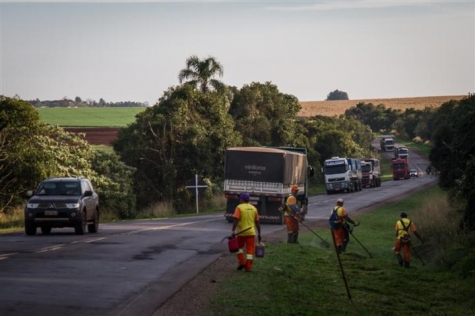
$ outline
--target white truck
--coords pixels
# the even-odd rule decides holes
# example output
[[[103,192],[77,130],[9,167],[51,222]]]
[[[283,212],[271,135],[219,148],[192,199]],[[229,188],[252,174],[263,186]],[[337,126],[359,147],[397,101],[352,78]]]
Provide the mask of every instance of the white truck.
[[[393,151],[394,149],[394,139],[393,135],[382,135],[381,138],[380,142],[380,146],[382,151]]]
[[[407,147],[403,146],[399,147],[395,147],[394,150],[394,158],[409,158],[409,151]]]
[[[235,147],[226,149],[224,184],[224,194],[227,200],[225,216],[228,222],[232,222],[234,211],[239,202],[239,195],[244,192],[250,193],[250,203],[257,207],[261,223],[267,223],[284,224],[283,214],[279,209],[289,195],[293,184],[297,184],[299,188],[297,199],[299,206],[305,213],[308,203],[308,178],[313,177],[313,168],[308,165],[307,158],[307,152],[305,148],[296,148],[282,147],[278,148],[264,147]]]
[[[338,192],[353,192],[362,190],[362,175],[361,162],[359,159],[351,158],[344,158],[336,156],[329,159],[325,160],[322,172],[324,173],[325,183],[327,194]]]

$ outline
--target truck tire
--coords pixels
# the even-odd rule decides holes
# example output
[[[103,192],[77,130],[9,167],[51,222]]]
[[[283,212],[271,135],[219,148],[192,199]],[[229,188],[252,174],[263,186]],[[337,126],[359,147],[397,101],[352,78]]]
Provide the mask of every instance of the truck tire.
[[[88,224],[87,227],[89,233],[96,233],[98,232],[99,224],[99,215],[97,210],[95,210],[94,213],[93,223]]]
[[[84,211],[81,218],[81,222],[77,223],[74,228],[75,230],[75,234],[78,235],[82,235],[85,233],[87,221],[86,217],[86,213]]]
[[[25,222],[25,231],[26,235],[31,236],[35,235],[37,230],[36,226],[32,223]]]

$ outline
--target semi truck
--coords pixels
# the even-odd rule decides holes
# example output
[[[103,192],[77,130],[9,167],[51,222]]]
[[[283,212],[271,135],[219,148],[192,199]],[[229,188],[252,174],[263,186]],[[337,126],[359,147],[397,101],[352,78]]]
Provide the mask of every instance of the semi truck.
[[[351,158],[344,158],[336,156],[329,159],[325,160],[322,170],[324,174],[326,188],[327,194],[338,192],[347,192],[362,191],[362,177],[361,162],[359,159]]]
[[[394,158],[409,158],[409,151],[407,147],[402,146],[400,147],[395,147],[394,150]]]
[[[382,135],[381,137],[380,144],[381,150],[386,152],[389,151],[393,151],[394,149],[394,139],[393,135]]]
[[[380,163],[379,159],[373,158],[361,158],[362,168],[362,183],[363,187],[381,187],[381,178]]]
[[[392,160],[393,180],[408,179],[410,178],[409,169],[410,171],[410,162],[409,158],[393,158]]]
[[[297,201],[302,211],[306,212],[308,205],[308,179],[313,176],[313,168],[308,165],[306,148],[274,147],[233,147],[226,150],[225,158],[224,195],[227,200],[225,217],[228,222],[232,222],[234,211],[239,202],[239,195],[244,192],[250,193],[250,203],[257,207],[260,223],[284,224],[284,215],[279,209],[291,192],[291,186],[295,184],[299,186]]]

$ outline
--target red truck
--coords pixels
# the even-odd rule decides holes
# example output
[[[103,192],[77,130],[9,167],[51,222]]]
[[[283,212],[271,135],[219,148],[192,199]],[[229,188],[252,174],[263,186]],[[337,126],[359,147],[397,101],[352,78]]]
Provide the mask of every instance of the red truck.
[[[393,158],[392,160],[393,180],[408,179],[410,178],[409,169],[410,171],[410,163],[409,158]]]

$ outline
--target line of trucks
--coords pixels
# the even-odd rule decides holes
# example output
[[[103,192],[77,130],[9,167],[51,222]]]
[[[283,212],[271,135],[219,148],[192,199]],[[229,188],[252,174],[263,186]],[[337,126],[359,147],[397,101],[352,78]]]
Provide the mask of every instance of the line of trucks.
[[[223,192],[227,200],[225,216],[228,221],[232,223],[234,210],[239,203],[239,197],[241,193],[246,192],[250,194],[250,203],[257,207],[261,222],[267,223],[284,224],[283,214],[279,209],[291,192],[291,186],[295,184],[299,186],[297,201],[301,209],[305,212],[308,206],[308,182],[314,175],[314,168],[307,163],[307,150],[303,148],[281,147],[234,147],[226,149],[225,163],[224,186]],[[381,177],[380,160],[375,158],[361,158],[333,157],[324,161],[322,169],[327,194],[342,192],[353,192],[360,191],[364,187],[381,187]],[[409,151],[404,147],[394,148],[394,140],[391,139],[395,157],[392,159],[393,179],[409,179]],[[390,144],[386,140],[385,148],[389,148]]]
[[[363,187],[377,187],[381,186],[381,180],[380,161],[375,158],[362,158],[362,159],[338,157],[333,157],[330,159],[325,160],[322,170],[324,175],[327,194],[330,194],[340,192],[352,192],[361,191]]]
[[[380,144],[381,150],[386,152],[393,151],[394,155],[391,162],[391,165],[393,173],[393,180],[408,179],[410,178],[410,166],[409,151],[407,147],[403,146],[396,147],[395,144],[393,135],[382,135],[380,140]]]
[[[308,204],[308,182],[314,175],[314,168],[308,164],[306,148],[276,147],[235,147],[226,149],[225,163],[224,186],[223,192],[227,201],[225,216],[228,221],[232,223],[234,210],[239,203],[239,195],[244,192],[250,193],[250,203],[257,207],[261,223],[267,223],[284,224],[283,214],[279,209],[291,192],[291,186],[297,184],[299,188],[297,199],[299,206],[305,214]],[[326,160],[322,169],[324,174],[327,193],[360,191],[364,186],[377,187],[381,186],[380,167],[379,160],[374,158],[357,159],[353,158],[332,157]]]
[[[391,162],[392,166],[393,176],[393,180],[408,179],[410,178],[410,165],[409,152],[408,148],[403,146],[399,147],[394,147],[394,157]]]

